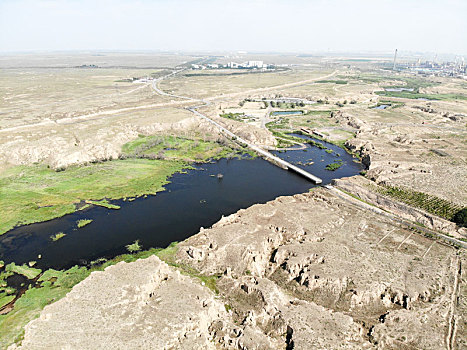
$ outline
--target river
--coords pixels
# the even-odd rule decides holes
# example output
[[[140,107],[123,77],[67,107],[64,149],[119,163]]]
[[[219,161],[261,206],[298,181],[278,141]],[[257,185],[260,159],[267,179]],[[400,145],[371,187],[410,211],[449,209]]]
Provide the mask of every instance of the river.
[[[125,246],[138,239],[145,250],[151,247],[165,247],[174,241],[181,241],[198,232],[201,227],[209,227],[222,217],[257,203],[265,203],[279,196],[296,194],[308,191],[314,185],[306,179],[292,172],[281,169],[260,158],[244,159],[222,159],[213,163],[197,164],[194,169],[187,172],[174,174],[165,190],[154,195],[132,201],[117,200],[111,202],[120,206],[120,210],[113,210],[101,207],[94,207],[45,222],[18,227],[0,236],[0,259],[8,263],[13,262],[20,264],[37,260],[37,267],[44,269],[52,268],[59,269],[67,268],[76,264],[85,265],[99,258],[110,258],[126,252]],[[297,150],[274,153],[278,156],[301,167],[322,179],[325,185],[333,179],[357,174],[364,168],[342,149],[334,145],[319,141],[327,147],[327,151],[308,144],[305,150]],[[341,160],[342,166],[334,171],[325,170],[325,165]],[[93,223],[78,229],[75,222],[80,219],[93,219]],[[49,237],[61,231],[67,235],[54,242]],[[216,174],[223,174],[223,178],[218,178]]]

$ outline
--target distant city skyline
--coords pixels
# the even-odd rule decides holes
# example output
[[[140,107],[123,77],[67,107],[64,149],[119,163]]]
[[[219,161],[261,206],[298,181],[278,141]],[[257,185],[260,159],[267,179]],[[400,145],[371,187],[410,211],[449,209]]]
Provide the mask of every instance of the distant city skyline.
[[[153,1],[145,0],[0,0],[0,52],[78,50],[206,51],[293,52],[309,53],[318,52],[393,52],[395,48],[404,51],[467,55],[467,1],[459,0],[434,1],[398,0],[362,0],[358,1],[338,0],[288,0],[239,0],[235,1],[207,0],[157,0]]]

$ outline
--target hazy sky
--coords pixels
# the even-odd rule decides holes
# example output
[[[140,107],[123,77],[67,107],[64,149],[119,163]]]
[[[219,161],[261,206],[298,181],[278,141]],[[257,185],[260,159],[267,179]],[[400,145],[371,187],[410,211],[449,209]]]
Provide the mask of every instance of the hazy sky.
[[[396,48],[403,50],[467,54],[467,0],[273,0],[83,0],[0,0],[0,51],[51,50],[188,50],[193,51],[224,50],[318,52],[327,51],[392,51]]]

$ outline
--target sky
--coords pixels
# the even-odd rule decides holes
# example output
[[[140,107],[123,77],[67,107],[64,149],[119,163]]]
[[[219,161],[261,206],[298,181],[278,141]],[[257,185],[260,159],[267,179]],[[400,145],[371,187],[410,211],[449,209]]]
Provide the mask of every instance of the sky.
[[[252,52],[291,52],[304,53],[327,52],[393,52],[396,47],[401,51],[467,54],[467,0],[240,0],[13,0],[0,0],[0,52],[82,50],[149,50],[178,51],[227,51],[242,50]]]

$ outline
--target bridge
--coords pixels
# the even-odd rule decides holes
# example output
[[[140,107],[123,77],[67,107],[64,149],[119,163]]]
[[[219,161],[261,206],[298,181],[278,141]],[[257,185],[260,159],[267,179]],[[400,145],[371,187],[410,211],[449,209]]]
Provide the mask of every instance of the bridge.
[[[195,109],[201,106],[196,106],[194,107],[187,107],[187,109],[196,115],[206,120],[217,127],[222,133],[234,139],[238,142],[243,144],[255,151],[255,152],[274,164],[297,173],[302,176],[310,180],[316,184],[322,184],[322,179],[292,164],[251,143],[233,133],[215,121],[203,114]]]
[[[245,145],[272,163],[285,169],[290,170],[310,180],[316,184],[322,184],[322,179],[290,163],[251,143],[233,133],[212,119],[196,110],[198,108],[203,106],[210,105],[209,101],[192,98],[190,97],[177,95],[164,92],[157,86],[158,82],[176,74],[177,74],[185,69],[180,70],[177,70],[163,77],[153,80],[152,85],[153,89],[159,94],[165,96],[184,99],[194,101],[202,102],[202,104],[197,106],[186,107],[186,109],[217,127],[221,132],[240,143]]]

